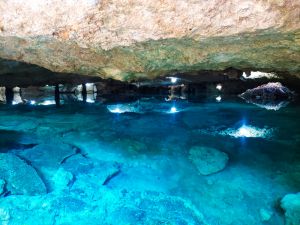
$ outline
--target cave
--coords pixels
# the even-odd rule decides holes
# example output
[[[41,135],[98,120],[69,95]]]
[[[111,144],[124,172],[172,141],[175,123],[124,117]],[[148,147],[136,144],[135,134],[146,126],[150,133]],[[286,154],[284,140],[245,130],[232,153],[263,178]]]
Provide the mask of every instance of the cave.
[[[0,4],[0,225],[65,225],[69,224],[92,225],[300,225],[300,1],[286,0],[154,0],[150,1],[140,0],[3,0]]]

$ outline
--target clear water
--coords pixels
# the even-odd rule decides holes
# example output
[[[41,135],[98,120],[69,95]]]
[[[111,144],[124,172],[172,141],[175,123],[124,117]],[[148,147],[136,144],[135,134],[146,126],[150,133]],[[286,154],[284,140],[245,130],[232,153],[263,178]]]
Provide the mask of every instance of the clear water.
[[[280,200],[285,194],[299,192],[300,185],[300,103],[295,101],[277,111],[263,109],[237,98],[225,97],[219,103],[215,99],[204,98],[187,101],[166,102],[163,98],[144,98],[133,104],[121,105],[66,103],[57,108],[53,105],[43,106],[19,105],[12,106],[0,105],[0,149],[2,158],[8,154],[18,155],[29,168],[23,169],[18,162],[10,161],[10,165],[3,165],[7,160],[2,161],[0,166],[10,173],[6,186],[0,200],[0,224],[125,224],[246,224],[284,224],[284,216],[280,206]],[[208,175],[202,175],[191,157],[190,149],[196,146],[216,149],[227,154],[229,159],[224,169]],[[36,176],[32,176],[32,167],[37,172]],[[37,177],[43,182],[37,182]],[[11,187],[7,186],[10,181]]]

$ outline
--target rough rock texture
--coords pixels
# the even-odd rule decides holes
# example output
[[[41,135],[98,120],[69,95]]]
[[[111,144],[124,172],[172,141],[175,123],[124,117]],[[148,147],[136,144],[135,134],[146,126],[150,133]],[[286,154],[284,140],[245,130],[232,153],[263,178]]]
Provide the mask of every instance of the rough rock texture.
[[[190,154],[189,158],[194,164],[197,168],[200,174],[204,175],[208,175],[219,172],[220,171],[224,169],[228,161],[228,155],[225,153],[213,148],[195,146],[191,148],[189,152]]]
[[[254,68],[269,71],[287,71],[297,75],[300,71],[300,2],[292,0],[220,0],[205,1],[157,0],[151,1],[139,0],[135,1],[129,0],[87,0],[52,0],[40,1],[10,0],[0,2],[0,58],[20,61],[35,64],[56,72],[75,73],[86,75],[92,75],[123,80],[132,80],[138,78],[150,78],[176,71],[188,72],[198,70],[218,70],[234,67],[240,69]]]
[[[20,195],[20,194],[27,195],[37,195],[46,193],[46,188],[43,182],[35,170],[35,169],[30,166],[22,160],[16,156],[12,154],[0,154],[0,178],[6,181],[6,187],[7,191],[11,194]]]
[[[292,97],[293,96],[293,92],[288,89],[288,88],[284,86],[279,82],[269,82],[269,83],[262,85],[252,89],[249,89],[245,92],[240,95],[243,98],[248,100],[253,99],[266,99],[264,100],[270,99],[274,100],[283,99],[288,99]]]
[[[281,206],[285,211],[286,225],[299,225],[300,223],[300,193],[296,193],[298,194],[289,194],[285,196],[284,197],[281,201]]]
[[[280,82],[269,82],[269,83],[262,85],[259,86],[255,88],[246,90],[245,92],[239,95],[240,97],[244,99],[248,102],[256,105],[259,107],[264,108],[268,110],[274,110],[276,111],[288,105],[290,99],[294,96],[294,92],[290,91],[287,87],[283,86]]]

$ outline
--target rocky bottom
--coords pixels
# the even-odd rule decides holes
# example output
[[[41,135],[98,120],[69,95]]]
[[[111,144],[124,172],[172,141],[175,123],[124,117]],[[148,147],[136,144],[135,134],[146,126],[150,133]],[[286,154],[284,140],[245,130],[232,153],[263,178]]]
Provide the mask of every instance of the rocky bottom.
[[[173,224],[249,225],[266,224],[300,224],[300,169],[300,104],[296,100],[277,111],[269,110],[245,102],[241,99],[224,96],[220,99],[201,99],[201,102],[183,100],[169,101],[145,98],[133,103],[111,105],[82,103],[65,104],[58,107],[54,105],[0,105],[0,225],[60,224],[148,224],[152,225]]]

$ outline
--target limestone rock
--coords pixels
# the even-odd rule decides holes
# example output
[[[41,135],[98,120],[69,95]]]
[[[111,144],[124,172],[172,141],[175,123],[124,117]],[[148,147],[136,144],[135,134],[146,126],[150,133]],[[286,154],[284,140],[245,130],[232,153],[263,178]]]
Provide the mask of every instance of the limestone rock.
[[[56,72],[73,73],[125,80],[132,80],[138,78],[152,78],[167,74],[174,71],[220,70],[232,67],[239,69],[261,69],[267,71],[288,71],[296,75],[300,72],[300,57],[298,53],[300,49],[299,35],[300,25],[300,2],[288,0],[273,1],[251,0],[213,0],[209,1],[181,0],[154,1],[139,0],[135,1],[101,0],[46,0],[33,3],[25,0],[18,1],[0,1],[0,58],[14,60],[34,64]],[[1,69],[7,72],[13,69]]]
[[[269,210],[262,208],[261,208],[259,212],[260,214],[261,220],[264,221],[269,221],[273,215],[273,214],[274,213]]]
[[[267,99],[274,100],[288,99],[291,98],[293,96],[293,92],[288,89],[288,88],[284,86],[279,82],[271,82],[266,84],[265,84],[252,89],[250,89],[240,95],[242,98],[247,99],[260,99],[269,100]]]
[[[52,178],[52,181],[51,186],[53,190],[58,191],[63,190],[68,187],[68,186],[72,181],[74,178],[73,174],[69,172],[64,170],[63,168],[59,168],[56,172]]]
[[[213,148],[199,146],[195,146],[190,149],[189,154],[189,158],[194,164],[197,168],[200,174],[204,175],[208,175],[219,172],[220,171],[224,169],[228,161],[228,155],[225,153]]]
[[[264,108],[268,110],[274,110],[276,111],[288,105],[290,99],[293,97],[294,93],[284,86],[279,82],[272,82],[265,84],[252,89],[249,89],[240,95],[240,97],[244,99],[249,103],[256,105],[261,108]]]
[[[0,154],[0,178],[6,181],[6,188],[11,194],[20,195],[38,195],[46,193],[46,188],[43,182],[35,170],[35,169],[30,166],[25,162],[16,156],[12,154]]]
[[[83,187],[89,183],[94,179],[92,179],[88,178],[91,177],[96,178],[97,184],[106,185],[110,180],[121,172],[119,164],[114,162],[110,162],[95,160],[93,160],[89,158],[85,158],[79,154],[69,158],[62,166],[66,172],[67,171],[73,174],[76,178],[77,185],[83,186]]]
[[[0,221],[2,225],[7,225],[9,224],[10,216],[11,218],[9,211],[3,208],[0,208]]]
[[[289,194],[285,196],[284,197],[281,201],[281,206],[285,211],[285,213],[286,225],[299,225],[300,223],[300,193],[296,193],[298,194]]]
[[[76,149],[69,145],[61,142],[53,142],[55,143],[41,144],[37,145],[34,147],[23,152],[20,152],[20,155],[32,163],[35,167],[39,169],[42,168],[58,168],[63,161],[70,156],[75,154],[76,153]]]

